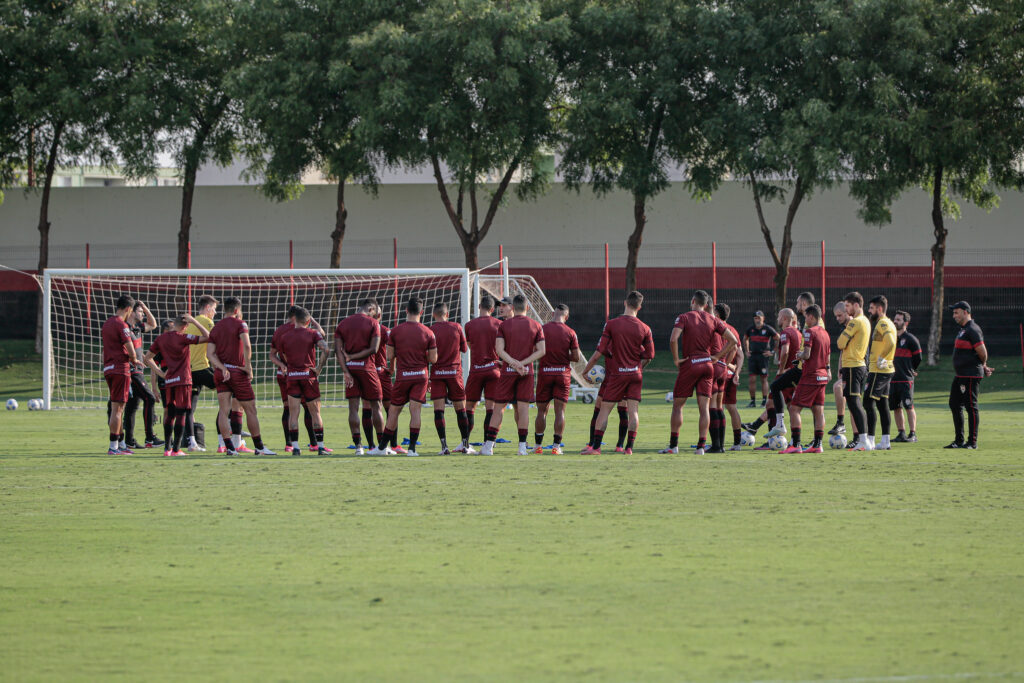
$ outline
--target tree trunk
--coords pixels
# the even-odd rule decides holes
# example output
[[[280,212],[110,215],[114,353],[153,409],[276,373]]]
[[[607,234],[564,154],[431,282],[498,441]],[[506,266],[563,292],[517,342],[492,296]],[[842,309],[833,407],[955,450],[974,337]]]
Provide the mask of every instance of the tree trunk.
[[[460,240],[462,244],[465,257],[465,263],[467,268],[472,271],[479,270],[479,263],[478,254],[479,242],[460,236]]]
[[[945,227],[942,209],[943,167],[937,166],[934,176],[932,218],[935,241],[930,251],[934,260],[933,291],[931,305],[931,317],[927,347],[927,362],[929,366],[934,366],[938,363],[944,307],[944,260],[948,231]]]
[[[342,245],[346,228],[347,212],[344,195],[345,191],[345,182],[343,177],[338,182],[337,197],[336,220],[334,231],[331,233],[332,243],[332,248],[330,256],[330,268],[340,268],[340,264]]]
[[[637,290],[637,279],[638,257],[642,241],[643,230],[646,224],[645,205],[646,197],[638,194],[633,194],[634,204],[634,229],[627,242],[628,250],[625,276],[626,276],[625,288],[627,293]]]
[[[31,188],[35,186],[35,152],[34,148],[35,136],[34,137],[35,127],[31,127],[28,134],[27,167],[27,187]]]
[[[189,252],[192,204],[194,195],[197,170],[197,164],[189,161],[186,165],[183,181],[183,189],[178,240],[177,268],[184,269],[189,267]]]
[[[41,200],[38,225],[38,230],[40,234],[40,243],[37,276],[42,277],[48,265],[49,232],[51,225],[48,219],[48,209],[53,177],[62,134],[65,126],[62,121],[55,126],[46,164],[43,190]],[[43,349],[43,299],[40,294],[37,307],[36,342],[36,351],[41,353]]]

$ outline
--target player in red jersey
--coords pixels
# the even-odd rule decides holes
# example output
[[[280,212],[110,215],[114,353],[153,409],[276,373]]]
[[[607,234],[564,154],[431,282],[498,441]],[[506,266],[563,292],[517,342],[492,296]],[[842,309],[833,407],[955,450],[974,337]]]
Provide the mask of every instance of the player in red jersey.
[[[380,325],[381,340],[374,360],[382,390],[382,420],[379,426],[374,422],[372,407],[364,401],[362,415],[362,425],[372,454],[378,455],[383,453],[383,446],[377,448],[383,433],[385,419],[390,409],[391,400],[392,380],[387,361],[386,346],[390,337],[390,328],[381,323],[382,315],[382,310],[379,304],[375,306],[373,315]],[[376,443],[373,439],[376,434]]]
[[[734,443],[730,450],[741,450],[741,420],[737,405],[737,391],[739,371],[743,364],[744,356],[742,344],[738,344],[734,350],[716,363],[716,376],[718,367],[722,367],[721,390],[713,394],[710,410],[717,412],[711,414],[711,423],[713,447],[710,452],[724,452],[725,426],[725,412],[729,411]],[[717,303],[714,307],[714,315],[726,323],[726,327],[739,339],[739,332],[728,321],[731,311],[729,304]],[[718,423],[717,435],[714,430],[716,418]],[[714,444],[717,439],[718,450],[714,450]],[[718,340],[723,338],[719,335],[715,335]]]
[[[468,351],[466,336],[461,325],[448,319],[450,310],[445,302],[435,304],[432,312],[433,322],[430,328],[436,337],[437,357],[431,368],[430,396],[433,403],[435,427],[441,442],[440,455],[451,455],[446,436],[445,411],[446,400],[450,400],[455,410],[461,439],[457,452],[466,452],[469,448],[468,418],[466,412],[466,393],[463,379],[462,354]]]
[[[312,317],[307,309],[301,307],[295,314],[295,323],[292,329],[284,331],[277,343],[277,347],[286,360],[288,383],[287,387],[289,408],[289,439],[293,454],[301,453],[298,441],[298,422],[300,409],[303,399],[311,412],[318,455],[326,455],[331,452],[324,444],[324,428],[320,410],[320,395],[319,378],[329,357],[329,348],[321,330],[312,326]]]
[[[682,409],[689,397],[696,392],[699,417],[699,439],[695,453],[703,456],[710,422],[709,406],[714,377],[714,363],[729,353],[738,343],[736,336],[726,328],[724,322],[705,311],[711,299],[707,292],[698,289],[690,300],[690,311],[677,317],[670,338],[670,347],[674,363],[679,370],[674,388],[670,427],[670,443],[661,453],[678,453],[678,437],[682,422]],[[716,333],[722,335],[726,341],[724,348],[716,354],[711,353],[710,348]]]
[[[286,360],[280,350],[280,342],[282,335],[295,327],[295,316],[302,307],[291,305],[286,315],[286,321],[275,330],[271,340],[268,357],[271,362],[275,367],[275,377],[277,382],[282,403],[282,414],[281,418],[285,444],[285,452],[291,453],[292,449],[289,436],[289,428],[290,412],[288,394],[288,384]],[[304,398],[302,399],[303,421],[307,434],[310,451],[314,453],[318,452],[318,448],[311,414]],[[310,327],[323,335],[324,331],[320,325],[311,316]]]
[[[817,305],[813,304],[806,307],[804,311],[806,325],[803,334],[803,347],[799,355],[803,361],[801,376],[792,400],[789,406],[792,441],[789,447],[780,453],[822,453],[822,442],[825,424],[824,409],[827,385],[831,378],[830,362],[831,340],[824,326],[819,324],[821,317],[821,310]],[[814,434],[813,440],[805,450],[800,448],[801,424],[801,412],[803,408],[811,408],[813,416]]]
[[[434,332],[420,322],[424,302],[417,296],[412,296],[406,306],[407,320],[392,329],[386,349],[388,365],[393,368],[392,400],[382,438],[381,445],[387,455],[400,454],[418,456],[416,448],[421,426],[421,409],[427,399],[428,365],[437,361],[438,354]],[[398,418],[406,402],[410,404],[410,434],[408,452],[397,445]]]
[[[501,377],[498,382],[494,411],[485,434],[485,441],[481,454],[492,455],[495,441],[500,430],[505,406],[510,403],[518,404],[517,423],[519,442],[518,455],[526,455],[528,451],[526,442],[529,430],[529,406],[534,397],[533,363],[545,355],[545,344],[542,326],[537,321],[527,317],[527,301],[523,295],[517,294],[513,299],[513,316],[502,322],[498,329],[495,345],[496,352],[501,361]]]
[[[475,421],[475,411],[481,397],[485,398],[485,415],[484,428],[486,433],[493,415],[494,401],[494,392],[501,374],[500,369],[500,362],[495,349],[498,328],[502,322],[492,315],[496,304],[490,296],[484,295],[480,300],[478,317],[468,322],[465,327],[465,333],[470,351],[470,370],[468,375],[466,388],[467,400],[467,422],[470,435]]]
[[[785,308],[779,311],[777,322],[780,337],[777,345],[778,359],[778,371],[770,386],[770,394],[764,413],[752,422],[742,426],[752,434],[756,434],[761,425],[767,422],[771,430],[767,436],[773,436],[773,431],[778,434],[785,433],[785,428],[782,424],[785,411],[783,404],[788,404],[791,400],[801,375],[799,364],[803,338],[799,328],[798,316],[793,309]],[[767,442],[754,450],[771,450]]]
[[[601,444],[611,410],[618,402],[626,400],[629,424],[625,453],[631,455],[638,428],[639,417],[638,410],[642,389],[643,369],[655,356],[653,339],[650,328],[636,317],[645,299],[640,292],[634,290],[628,294],[624,302],[624,313],[605,324],[597,351],[602,355],[610,354],[614,358],[614,362],[606,364],[606,375],[603,388],[604,394],[602,406],[591,443],[580,452],[584,454],[601,454]],[[594,365],[595,360],[593,356],[582,373],[586,375]]]
[[[145,356],[145,361],[150,367],[155,375],[162,378],[164,387],[164,430],[165,456],[179,456],[184,455],[180,448],[185,427],[186,415],[190,412],[192,396],[191,356],[189,350],[190,346],[207,342],[209,336],[205,333],[198,335],[183,333],[188,325],[195,325],[201,330],[205,329],[190,315],[182,315],[175,319],[171,329],[164,332],[154,340]],[[159,367],[154,360],[159,355],[164,368]]]
[[[552,451],[552,455],[562,455],[561,442],[565,427],[565,412],[570,393],[571,373],[571,364],[580,360],[580,349],[576,332],[566,324],[569,316],[569,306],[559,303],[554,309],[550,321],[542,327],[545,343],[545,354],[540,361],[536,390],[537,415],[535,422],[535,454],[542,454],[547,412],[552,400],[554,404],[554,437]]]
[[[139,366],[143,363],[136,354],[131,332],[126,321],[132,313],[135,301],[129,295],[122,295],[117,299],[115,315],[109,317],[102,327],[101,334],[103,353],[103,364],[102,369],[108,388],[111,407],[108,423],[110,440],[108,451],[108,455],[131,454],[131,450],[120,448],[124,409],[129,397],[131,365]]]
[[[370,406],[372,420],[378,427],[379,431],[383,430],[382,390],[375,362],[381,339],[380,324],[373,315],[377,305],[376,299],[369,298],[362,300],[358,312],[339,321],[334,333],[334,353],[343,370],[349,407],[348,421],[357,456],[365,453],[361,443],[360,404]]]
[[[218,428],[224,440],[226,451],[229,455],[241,452],[241,424],[232,425],[229,416],[232,409],[232,398],[238,402],[245,414],[247,425],[252,437],[256,453],[264,455],[277,455],[263,445],[252,383],[253,373],[251,344],[248,325],[243,321],[241,299],[232,296],[225,299],[223,306],[223,315],[210,332],[206,352],[209,361],[214,370],[219,407]]]

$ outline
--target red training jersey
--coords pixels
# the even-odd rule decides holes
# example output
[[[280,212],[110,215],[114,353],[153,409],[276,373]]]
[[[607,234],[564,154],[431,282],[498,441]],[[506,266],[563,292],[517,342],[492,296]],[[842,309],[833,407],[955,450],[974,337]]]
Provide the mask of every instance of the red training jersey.
[[[437,378],[462,375],[462,361],[461,354],[468,350],[467,341],[461,325],[453,321],[436,321],[428,328],[434,333],[437,351],[437,360],[431,368],[431,378]]]
[[[795,367],[796,367],[797,357],[802,348],[803,338],[799,330],[796,327],[790,326],[783,329],[780,334],[780,344],[787,344],[787,351],[785,359],[780,359],[780,364],[784,372]]]
[[[133,343],[131,332],[125,321],[118,316],[111,316],[103,325],[101,335],[103,350],[103,375],[130,375],[130,358],[123,345]]]
[[[571,350],[580,348],[576,332],[566,324],[561,322],[549,322],[542,326],[545,342],[545,354],[540,363],[540,370],[541,374],[569,375],[571,370],[570,366],[571,360]]]
[[[342,348],[346,354],[356,354],[369,348],[373,337],[380,337],[380,326],[377,320],[365,314],[359,313],[344,318],[337,324],[334,334],[335,339],[341,341]],[[375,354],[371,354],[368,358],[355,361],[367,365],[372,365]]]
[[[465,327],[465,334],[470,350],[470,373],[487,371],[497,366],[499,361],[495,349],[495,344],[497,333],[502,321],[490,315],[482,315],[468,322]]]
[[[285,330],[277,342],[277,349],[285,358],[289,378],[306,378],[310,377],[317,361],[317,347],[324,339],[321,333],[310,327],[292,326],[292,330]]]
[[[426,326],[418,322],[405,321],[391,330],[388,343],[394,350],[394,356],[396,360],[396,371],[395,380],[400,381],[409,379],[426,378],[429,364],[427,356],[429,350],[437,347],[434,333]]]
[[[390,337],[390,328],[380,323],[380,343],[377,352],[374,357],[374,362],[379,372],[387,372],[386,347]]]
[[[282,350],[281,344],[281,340],[284,334],[288,331],[295,328],[294,323],[286,322],[278,327],[273,334],[271,341],[271,349],[276,352],[283,362],[287,363],[287,361]],[[278,367],[276,370],[276,375],[280,376],[284,376],[284,374]]]
[[[712,344],[717,337],[720,341],[722,332],[726,329],[724,321],[704,311],[691,311],[677,316],[674,327],[683,331],[680,340],[680,359],[688,359],[692,362],[710,362]]]
[[[807,385],[819,385],[828,383],[828,374],[830,361],[831,343],[830,337],[823,326],[819,325],[804,330],[803,334],[803,344],[805,348],[810,348],[810,355],[803,363],[802,373],[798,384]]]
[[[192,385],[191,360],[189,346],[200,343],[198,335],[180,333],[174,330],[170,330],[158,336],[150,346],[149,351],[155,355],[161,356],[161,363],[165,370],[165,385]]]
[[[225,316],[215,324],[209,335],[209,343],[214,343],[217,356],[223,364],[229,368],[245,368],[245,363],[242,345],[240,340],[241,334],[247,334],[249,330],[245,322],[232,316]]]
[[[518,314],[500,323],[496,337],[504,340],[506,354],[517,360],[522,360],[534,353],[536,344],[545,339],[540,323],[522,314]],[[502,373],[508,375],[519,375],[516,371],[503,362]],[[532,363],[528,368],[528,374],[533,372]]]
[[[629,375],[642,375],[642,361],[653,359],[655,354],[653,338],[650,327],[634,316],[622,315],[606,322],[597,350],[606,356],[611,353],[615,362],[606,364],[606,374]]]

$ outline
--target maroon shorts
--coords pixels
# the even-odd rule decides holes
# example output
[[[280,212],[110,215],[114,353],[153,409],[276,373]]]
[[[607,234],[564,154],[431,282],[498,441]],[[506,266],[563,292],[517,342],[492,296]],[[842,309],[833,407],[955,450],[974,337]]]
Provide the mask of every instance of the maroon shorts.
[[[447,399],[453,401],[464,401],[466,398],[466,391],[463,382],[461,369],[453,375],[438,377],[432,377],[430,383],[430,400]]]
[[[605,393],[602,398],[603,401],[617,403],[623,400],[641,401],[642,375],[638,374],[608,374],[602,384]]]
[[[305,401],[310,401],[317,400],[321,397],[318,378],[300,377],[288,377],[287,392],[290,397],[299,398]]]
[[[552,400],[558,400],[564,402],[569,401],[570,391],[570,375],[563,373],[541,373],[537,375],[536,392],[536,401],[539,403],[546,403]]]
[[[411,379],[397,381],[392,385],[391,394],[391,405],[396,406],[403,406],[407,403],[414,401],[425,404],[427,397],[428,380],[425,376]]]
[[[392,394],[392,382],[390,373],[386,371],[380,371],[378,368],[378,378],[381,385],[382,401],[390,403]]]
[[[714,380],[714,368],[711,362],[706,361],[693,363],[690,359],[686,359],[681,364],[674,387],[674,398],[687,398],[695,393],[699,396],[711,397],[712,387]]]
[[[243,369],[237,368],[229,368],[230,374],[228,381],[224,382],[222,379],[223,374],[219,371],[214,371],[217,393],[230,392],[234,398],[241,402],[255,400],[255,396],[249,376]]]
[[[727,367],[723,363],[716,362],[714,365],[714,376],[713,393],[720,393],[724,391],[725,387],[725,382],[728,371]]]
[[[280,395],[283,405],[288,406],[287,377],[277,372],[276,378],[280,393]]]
[[[176,384],[172,386],[165,386],[164,390],[165,398],[165,405],[169,407],[173,407],[179,410],[191,410],[191,401],[192,385],[187,384],[183,385]]]
[[[109,391],[109,399],[111,402],[124,403],[128,401],[131,382],[130,375],[113,374],[109,374],[105,376]]]
[[[782,390],[781,393],[784,400],[787,404],[792,402],[794,395],[795,395],[796,387],[789,387]]]
[[[737,403],[737,384],[733,381],[735,374],[727,374],[725,379],[724,390],[725,395],[723,401],[723,405],[732,405]]]
[[[496,383],[494,400],[498,403],[508,404],[515,402],[532,402],[534,398],[534,374],[530,373],[524,376],[516,374],[507,374],[503,373]]]
[[[802,408],[808,408],[814,406],[825,406],[825,401],[827,384],[800,384],[795,388],[795,392],[791,400],[792,405]]]
[[[497,387],[497,381],[501,378],[500,370],[496,364],[489,369],[483,371],[471,372],[468,377],[466,388],[466,395],[468,402],[475,404],[479,402],[482,396],[486,394],[486,398],[490,400],[495,400],[494,393]]]
[[[346,387],[345,394],[346,399],[356,399],[361,398],[369,400],[381,400],[383,396],[380,379],[375,366],[366,364],[361,361],[347,364],[347,368],[354,381],[352,387]]]

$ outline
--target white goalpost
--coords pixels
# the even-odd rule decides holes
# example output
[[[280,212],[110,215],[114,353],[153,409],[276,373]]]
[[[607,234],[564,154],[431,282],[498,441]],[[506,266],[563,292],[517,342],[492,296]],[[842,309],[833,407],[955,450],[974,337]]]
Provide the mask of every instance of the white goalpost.
[[[145,302],[159,322],[182,313],[196,313],[196,299],[207,293],[222,301],[230,295],[241,298],[243,317],[249,325],[253,348],[254,384],[258,402],[280,402],[273,367],[267,357],[270,339],[293,303],[306,307],[323,327],[330,346],[337,321],[355,312],[360,300],[374,296],[383,310],[382,324],[392,327],[405,319],[405,302],[414,294],[425,300],[424,323],[429,322],[429,312],[435,303],[448,303],[451,319],[466,324],[473,313],[470,270],[460,268],[217,270],[213,269],[48,269],[43,276],[43,407],[105,407],[107,388],[102,375],[101,326],[114,312],[114,302],[123,293]],[[326,404],[341,404],[344,398],[344,383],[336,363],[330,362],[326,367],[321,389]],[[158,334],[160,328],[143,336],[143,352]],[[216,399],[204,391],[201,400],[211,405]]]

